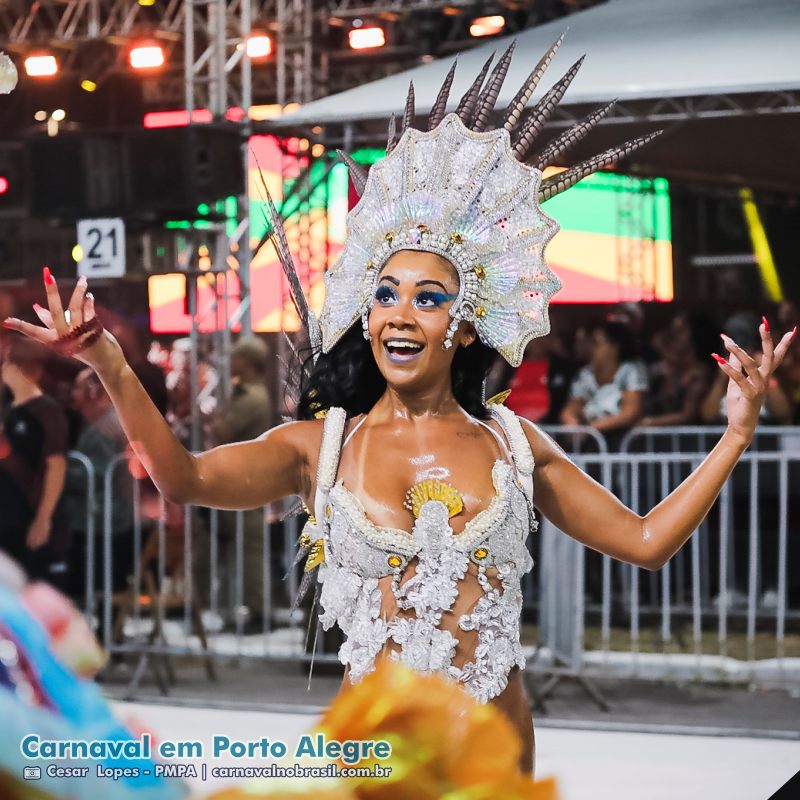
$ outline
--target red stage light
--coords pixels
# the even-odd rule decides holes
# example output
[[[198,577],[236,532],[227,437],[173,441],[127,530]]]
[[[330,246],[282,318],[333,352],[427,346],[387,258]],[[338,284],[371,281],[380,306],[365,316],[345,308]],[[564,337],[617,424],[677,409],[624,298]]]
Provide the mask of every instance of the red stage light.
[[[356,50],[378,48],[386,44],[385,30],[380,27],[374,26],[372,27],[351,28],[348,35],[350,48]]]
[[[263,33],[252,33],[246,40],[245,49],[246,55],[252,59],[257,59],[266,58],[271,55],[273,49],[271,37]]]
[[[129,57],[130,66],[136,69],[152,69],[157,68],[163,65],[165,60],[163,48],[157,44],[142,44],[134,47],[130,50]]]
[[[4,194],[8,191],[9,187],[9,180],[5,177],[0,175],[0,195]]]
[[[29,56],[25,59],[24,64],[26,74],[31,77],[42,77],[55,75],[58,71],[58,64],[54,56],[50,54],[37,54]]]
[[[471,36],[475,37],[490,36],[501,32],[505,26],[505,18],[501,15],[490,15],[473,19],[469,31]]]

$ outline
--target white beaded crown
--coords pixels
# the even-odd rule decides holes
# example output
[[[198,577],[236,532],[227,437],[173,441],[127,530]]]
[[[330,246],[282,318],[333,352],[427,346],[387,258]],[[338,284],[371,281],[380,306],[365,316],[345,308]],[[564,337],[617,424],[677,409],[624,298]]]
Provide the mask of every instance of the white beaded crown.
[[[582,58],[526,113],[526,105],[564,37],[560,38],[537,64],[507,108],[500,128],[486,131],[516,44],[509,45],[487,80],[491,56],[452,114],[445,113],[456,64],[451,68],[431,110],[426,132],[415,128],[414,87],[410,86],[402,122],[402,135],[397,143],[394,115],[390,121],[387,155],[367,172],[347,154],[340,152],[360,199],[348,216],[348,234],[340,258],[326,275],[326,299],[318,321],[302,296],[277,210],[268,202],[276,246],[315,352],[328,353],[360,316],[367,338],[367,321],[380,271],[390,257],[403,249],[437,253],[452,263],[460,279],[459,293],[448,311],[452,319],[444,344],[448,348],[461,320],[472,322],[482,342],[498,351],[512,366],[518,366],[530,339],[549,333],[548,305],[562,283],[545,263],[544,248],[559,228],[539,205],[598,169],[612,165],[658,135],[648,134],[592,157],[543,181],[542,169],[556,161],[606,116],[615,103],[602,106],[533,153],[534,143],[580,68]]]
[[[400,250],[419,250],[439,254],[452,263],[460,279],[459,294],[449,309],[452,320],[447,341],[448,346],[460,320],[471,321],[483,343],[499,351],[510,364],[518,365],[529,339],[549,332],[548,302],[562,284],[544,262],[544,247],[558,229],[558,224],[541,210],[537,198],[542,173],[514,159],[509,133],[503,129],[486,132],[469,131],[455,113],[450,114],[430,133],[409,128],[389,155],[371,168],[364,193],[348,219],[348,235],[341,257],[326,276],[327,295],[320,319],[323,351],[328,352],[361,314],[366,316],[373,301],[377,278],[386,261]]]

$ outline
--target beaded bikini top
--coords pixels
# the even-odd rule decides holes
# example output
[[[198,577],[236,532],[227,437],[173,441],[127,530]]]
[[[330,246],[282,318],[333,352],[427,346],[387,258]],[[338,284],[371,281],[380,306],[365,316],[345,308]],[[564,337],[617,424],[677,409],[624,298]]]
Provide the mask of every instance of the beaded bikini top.
[[[420,672],[439,672],[463,683],[466,691],[484,703],[504,690],[511,668],[526,665],[518,636],[522,602],[521,577],[534,566],[527,544],[528,533],[539,527],[532,510],[533,460],[531,449],[517,417],[503,406],[492,406],[492,416],[501,426],[511,446],[511,461],[496,460],[491,471],[495,494],[489,505],[468,522],[462,532],[455,535],[448,521],[454,509],[445,494],[419,492],[411,499],[416,519],[412,532],[375,525],[367,516],[359,500],[336,478],[346,418],[341,408],[331,408],[326,416],[318,469],[315,514],[304,530],[309,553],[308,565],[318,566],[322,627],[327,630],[337,623],[347,638],[339,650],[340,661],[349,667],[349,680],[355,684],[375,668],[375,657],[382,652]]]

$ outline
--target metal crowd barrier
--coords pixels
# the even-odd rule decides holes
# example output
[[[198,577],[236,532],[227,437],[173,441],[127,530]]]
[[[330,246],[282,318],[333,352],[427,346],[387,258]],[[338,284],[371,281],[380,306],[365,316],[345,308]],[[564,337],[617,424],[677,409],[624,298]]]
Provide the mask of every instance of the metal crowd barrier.
[[[800,447],[770,449],[766,438],[746,452],[701,528],[662,571],[651,572],[604,557],[562,534],[540,515],[539,535],[529,538],[536,565],[523,581],[523,621],[533,627],[542,657],[534,659],[533,668],[545,663],[547,654],[578,674],[800,684],[800,659],[794,658],[800,632],[799,585],[789,582],[788,565],[797,562],[800,529],[797,475]],[[130,497],[116,498],[115,471],[127,468],[121,453],[103,475],[103,531],[87,537],[87,550],[103,543],[102,640],[108,651],[136,658],[131,697],[149,669],[165,692],[181,656],[204,658],[210,678],[216,662],[261,659],[308,663],[316,631],[308,630],[311,592],[295,614],[288,613],[302,576],[302,564],[292,566],[302,517],[288,515],[293,499],[251,512],[227,512],[168,504],[132,476]],[[716,440],[697,452],[635,451],[635,444],[661,433],[672,437],[676,429],[631,431],[622,443],[623,453],[610,453],[602,436],[591,427],[554,426],[545,428],[575,462],[639,514],[649,510],[701,463]],[[113,509],[116,502],[132,503],[133,534],[128,583],[113,591]],[[338,662],[333,636],[320,632],[315,662]],[[96,616],[97,606],[91,569],[94,555],[87,551],[86,612]],[[79,458],[87,473],[87,509],[95,505],[92,465]],[[680,436],[719,436],[725,428],[679,429]],[[767,469],[775,473],[769,503],[759,502]],[[782,428],[776,441],[785,443],[800,430]],[[738,497],[732,487],[743,480],[748,494]]]

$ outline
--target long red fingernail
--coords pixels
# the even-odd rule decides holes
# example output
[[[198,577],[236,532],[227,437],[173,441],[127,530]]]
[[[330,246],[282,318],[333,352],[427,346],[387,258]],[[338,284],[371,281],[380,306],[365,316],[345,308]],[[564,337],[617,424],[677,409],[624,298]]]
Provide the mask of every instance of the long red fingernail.
[[[715,353],[711,353],[712,358],[713,358],[720,364],[727,365],[728,363],[726,359],[722,357]]]
[[[764,326],[765,330],[765,332],[770,332],[770,327],[767,318],[764,316],[762,316],[762,322]]]
[[[797,325],[795,325],[792,332],[792,341],[796,338],[797,334]]]
[[[10,329],[14,327],[13,324],[6,319],[2,323],[3,327],[8,328]]]
[[[46,285],[52,285],[54,281],[50,269],[46,265],[43,269],[43,278]]]

